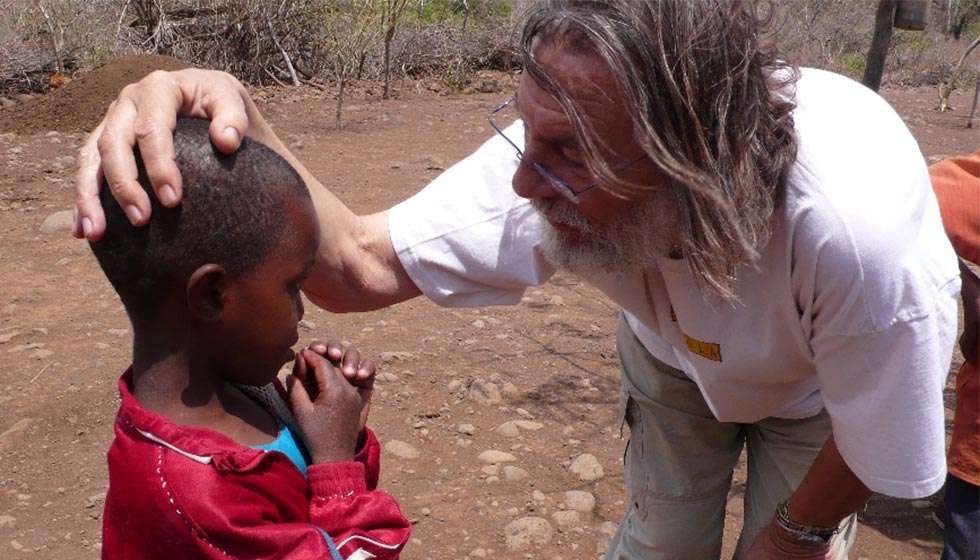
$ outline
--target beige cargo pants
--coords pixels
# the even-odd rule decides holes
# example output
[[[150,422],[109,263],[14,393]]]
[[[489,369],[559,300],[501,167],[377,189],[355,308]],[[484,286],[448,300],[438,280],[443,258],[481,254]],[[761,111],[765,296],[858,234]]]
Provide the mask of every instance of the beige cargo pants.
[[[652,357],[625,322],[621,319],[616,338],[622,366],[623,413],[631,432],[624,459],[626,485],[630,497],[625,515],[607,553],[606,560],[715,559],[720,558],[727,497],[734,470],[743,445],[747,446],[748,468],[744,502],[744,523],[735,554],[737,560],[745,555],[757,534],[770,522],[779,503],[788,498],[798,485],[831,433],[830,417],[825,412],[810,418],[796,420],[769,418],[753,424],[722,423],[715,419],[696,384],[682,372]],[[846,519],[832,546],[837,560],[845,560],[855,538],[856,515]]]

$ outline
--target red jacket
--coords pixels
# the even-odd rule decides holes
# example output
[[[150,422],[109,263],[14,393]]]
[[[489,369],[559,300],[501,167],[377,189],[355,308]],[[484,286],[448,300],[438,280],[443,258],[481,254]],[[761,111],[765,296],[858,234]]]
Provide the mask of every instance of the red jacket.
[[[376,489],[379,471],[380,445],[370,429],[354,461],[310,465],[305,479],[285,455],[246,447],[215,431],[174,424],[164,417],[141,407],[131,392],[131,371],[127,371],[119,381],[121,404],[115,424],[115,438],[108,452],[109,488],[105,502],[102,557],[106,559],[144,560],[235,559],[322,559],[337,560],[396,559],[410,534],[410,525],[391,496]]]

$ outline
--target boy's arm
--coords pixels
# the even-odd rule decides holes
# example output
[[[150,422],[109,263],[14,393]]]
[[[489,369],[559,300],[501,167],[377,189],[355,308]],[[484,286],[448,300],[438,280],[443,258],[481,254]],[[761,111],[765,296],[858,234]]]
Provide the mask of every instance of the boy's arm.
[[[308,479],[304,482],[287,458],[276,454],[266,454],[241,466],[239,459],[215,457],[210,465],[192,464],[182,458],[164,458],[161,478],[166,484],[155,485],[156,490],[165,494],[155,502],[167,509],[157,519],[173,528],[167,531],[176,540],[185,539],[200,552],[201,557],[218,559],[235,558],[306,560],[312,558],[339,560],[358,558],[397,559],[410,534],[410,523],[402,514],[396,500],[386,493],[367,489],[364,464],[355,461],[315,464],[308,467]],[[360,548],[366,552],[355,556]]]

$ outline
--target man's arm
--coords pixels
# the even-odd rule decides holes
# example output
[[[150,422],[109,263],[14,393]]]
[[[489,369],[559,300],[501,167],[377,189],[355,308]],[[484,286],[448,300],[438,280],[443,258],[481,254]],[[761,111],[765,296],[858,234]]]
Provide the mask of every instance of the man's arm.
[[[835,528],[844,519],[859,509],[872,496],[872,491],[865,486],[848,466],[839,452],[832,436],[824,445],[799,486],[788,501],[787,516],[793,524],[819,528]],[[829,558],[830,543],[802,540],[774,518],[767,527],[757,536],[747,556],[752,560],[789,559],[812,560]]]
[[[150,201],[138,183],[133,148],[138,146],[146,166],[147,174],[161,203],[172,207],[179,203],[182,192],[182,181],[174,160],[173,133],[178,115],[211,119],[211,136],[216,148],[225,153],[234,152],[246,134],[275,150],[294,166],[306,183],[314,202],[320,223],[322,241],[317,262],[304,288],[311,301],[332,311],[361,311],[380,308],[409,299],[421,293],[404,270],[395,253],[388,233],[387,212],[358,217],[322,185],[282,143],[262,116],[242,84],[226,73],[192,69],[176,72],[154,72],[139,82],[126,87],[80,151],[76,185],[77,197],[74,236],[99,240],[106,226],[98,195],[104,176],[114,196],[134,224],[143,225],[150,219]]]

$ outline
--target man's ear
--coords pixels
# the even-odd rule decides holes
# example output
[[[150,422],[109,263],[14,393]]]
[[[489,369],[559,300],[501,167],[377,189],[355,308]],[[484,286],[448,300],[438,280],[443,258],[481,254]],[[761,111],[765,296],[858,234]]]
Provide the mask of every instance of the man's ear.
[[[215,264],[205,264],[193,272],[187,282],[186,293],[188,308],[191,314],[195,319],[208,323],[213,323],[219,320],[224,309],[224,297],[228,282],[228,274],[222,266]]]

